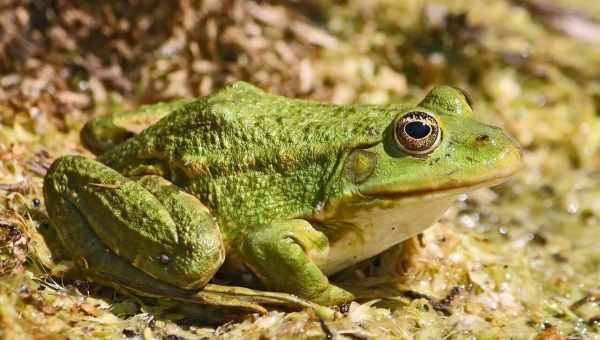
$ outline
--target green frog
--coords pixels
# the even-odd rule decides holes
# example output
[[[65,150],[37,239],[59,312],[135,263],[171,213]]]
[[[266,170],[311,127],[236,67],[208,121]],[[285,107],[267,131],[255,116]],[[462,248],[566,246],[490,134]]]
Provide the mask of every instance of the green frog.
[[[185,298],[201,291],[236,292],[210,282],[220,269],[232,273],[252,273],[269,290],[287,293],[319,305],[335,305],[353,300],[353,294],[328,280],[328,276],[378,254],[418,234],[435,222],[461,193],[502,183],[521,166],[521,152],[517,144],[500,129],[473,120],[471,105],[463,92],[451,86],[434,87],[419,104],[359,105],[337,105],[272,95],[244,82],[236,82],[207,97],[145,106],[133,111],[98,117],[85,125],[81,132],[83,144],[98,156],[95,160],[79,156],[63,156],[53,163],[44,179],[45,200],[50,222],[73,261],[93,279],[141,294]],[[266,301],[281,295],[261,296]]]

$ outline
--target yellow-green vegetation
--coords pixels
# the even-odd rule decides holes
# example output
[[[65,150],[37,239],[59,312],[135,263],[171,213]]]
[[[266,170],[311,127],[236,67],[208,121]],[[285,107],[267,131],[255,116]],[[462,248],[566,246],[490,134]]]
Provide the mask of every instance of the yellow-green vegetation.
[[[587,339],[600,338],[600,248],[596,244],[600,230],[600,99],[600,4],[593,1],[508,0],[312,1],[257,2],[240,0],[84,2],[24,2],[12,0],[0,7],[0,277],[0,336],[6,338],[121,337],[166,338],[368,338]],[[175,302],[139,299],[78,278],[60,278],[65,263],[48,251],[47,220],[41,193],[42,176],[53,159],[64,154],[88,154],[77,137],[81,126],[91,116],[162,100],[207,95],[225,83],[241,78],[274,93],[341,103],[380,103],[420,99],[434,84],[452,84],[470,93],[477,118],[504,128],[524,146],[525,167],[514,179],[499,187],[462,196],[442,220],[417,239],[338,276],[337,281],[364,289],[371,298],[345,306],[337,320],[321,321],[312,311],[275,311],[218,327],[203,325],[169,308]]]

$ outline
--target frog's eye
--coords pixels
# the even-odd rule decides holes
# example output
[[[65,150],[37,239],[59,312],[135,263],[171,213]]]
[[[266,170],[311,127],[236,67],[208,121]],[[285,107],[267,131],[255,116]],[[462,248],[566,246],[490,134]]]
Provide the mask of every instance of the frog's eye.
[[[397,120],[395,128],[395,138],[398,145],[404,152],[413,155],[424,155],[433,151],[439,144],[441,140],[441,132],[439,128],[437,120],[431,115],[425,112],[419,111],[412,111],[403,115]]]

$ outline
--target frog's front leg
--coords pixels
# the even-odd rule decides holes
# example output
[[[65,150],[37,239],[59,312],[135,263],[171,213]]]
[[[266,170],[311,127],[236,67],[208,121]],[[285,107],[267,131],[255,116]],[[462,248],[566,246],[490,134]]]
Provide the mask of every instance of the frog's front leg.
[[[274,221],[269,225],[255,228],[240,239],[240,250],[246,263],[251,269],[269,288],[294,294],[320,304],[327,305],[334,305],[353,300],[353,295],[343,289],[329,283],[328,279],[311,259],[311,256],[323,256],[327,254],[329,246],[327,237],[321,232],[315,230],[309,222],[301,219]]]
[[[51,224],[57,231],[59,238],[72,258],[88,273],[104,282],[137,291],[168,295],[171,288],[195,289],[203,287],[212,277],[224,261],[225,252],[220,232],[216,223],[205,206],[193,196],[182,191],[159,176],[146,176],[136,181],[123,176],[114,170],[98,162],[78,156],[67,156],[58,159],[53,163],[44,181],[45,200]]]

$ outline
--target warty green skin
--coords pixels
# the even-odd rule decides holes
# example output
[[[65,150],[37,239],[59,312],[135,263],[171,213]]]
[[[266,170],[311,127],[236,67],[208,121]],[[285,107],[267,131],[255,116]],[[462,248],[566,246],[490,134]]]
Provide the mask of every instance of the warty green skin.
[[[46,177],[44,188],[51,222],[68,251],[85,270],[101,280],[142,293],[165,293],[199,289],[209,281],[225,260],[230,267],[241,271],[248,267],[269,288],[295,294],[318,303],[329,305],[352,300],[352,294],[329,283],[325,276],[380,252],[422,231],[443,213],[458,193],[501,182],[519,168],[521,156],[518,146],[500,130],[473,120],[471,109],[462,93],[452,87],[436,87],[417,106],[404,104],[339,106],[271,95],[245,83],[237,82],[210,96],[194,100],[146,107],[136,111],[99,118],[87,124],[82,133],[83,142],[99,155],[97,162],[79,157],[67,156],[56,161]],[[440,145],[427,156],[414,156],[402,151],[394,138],[395,119],[412,110],[428,111],[438,122],[442,135]]]
[[[213,212],[224,235],[231,240],[247,228],[268,223],[276,219],[310,216],[318,205],[340,195],[347,184],[341,173],[340,165],[351,150],[370,147],[381,141],[382,132],[396,115],[408,107],[400,105],[381,106],[338,106],[271,95],[244,83],[237,83],[212,96],[189,103],[134,138],[100,156],[99,161],[127,176],[136,175],[146,172],[145,165],[152,164],[153,169],[180,187],[196,196]]]

